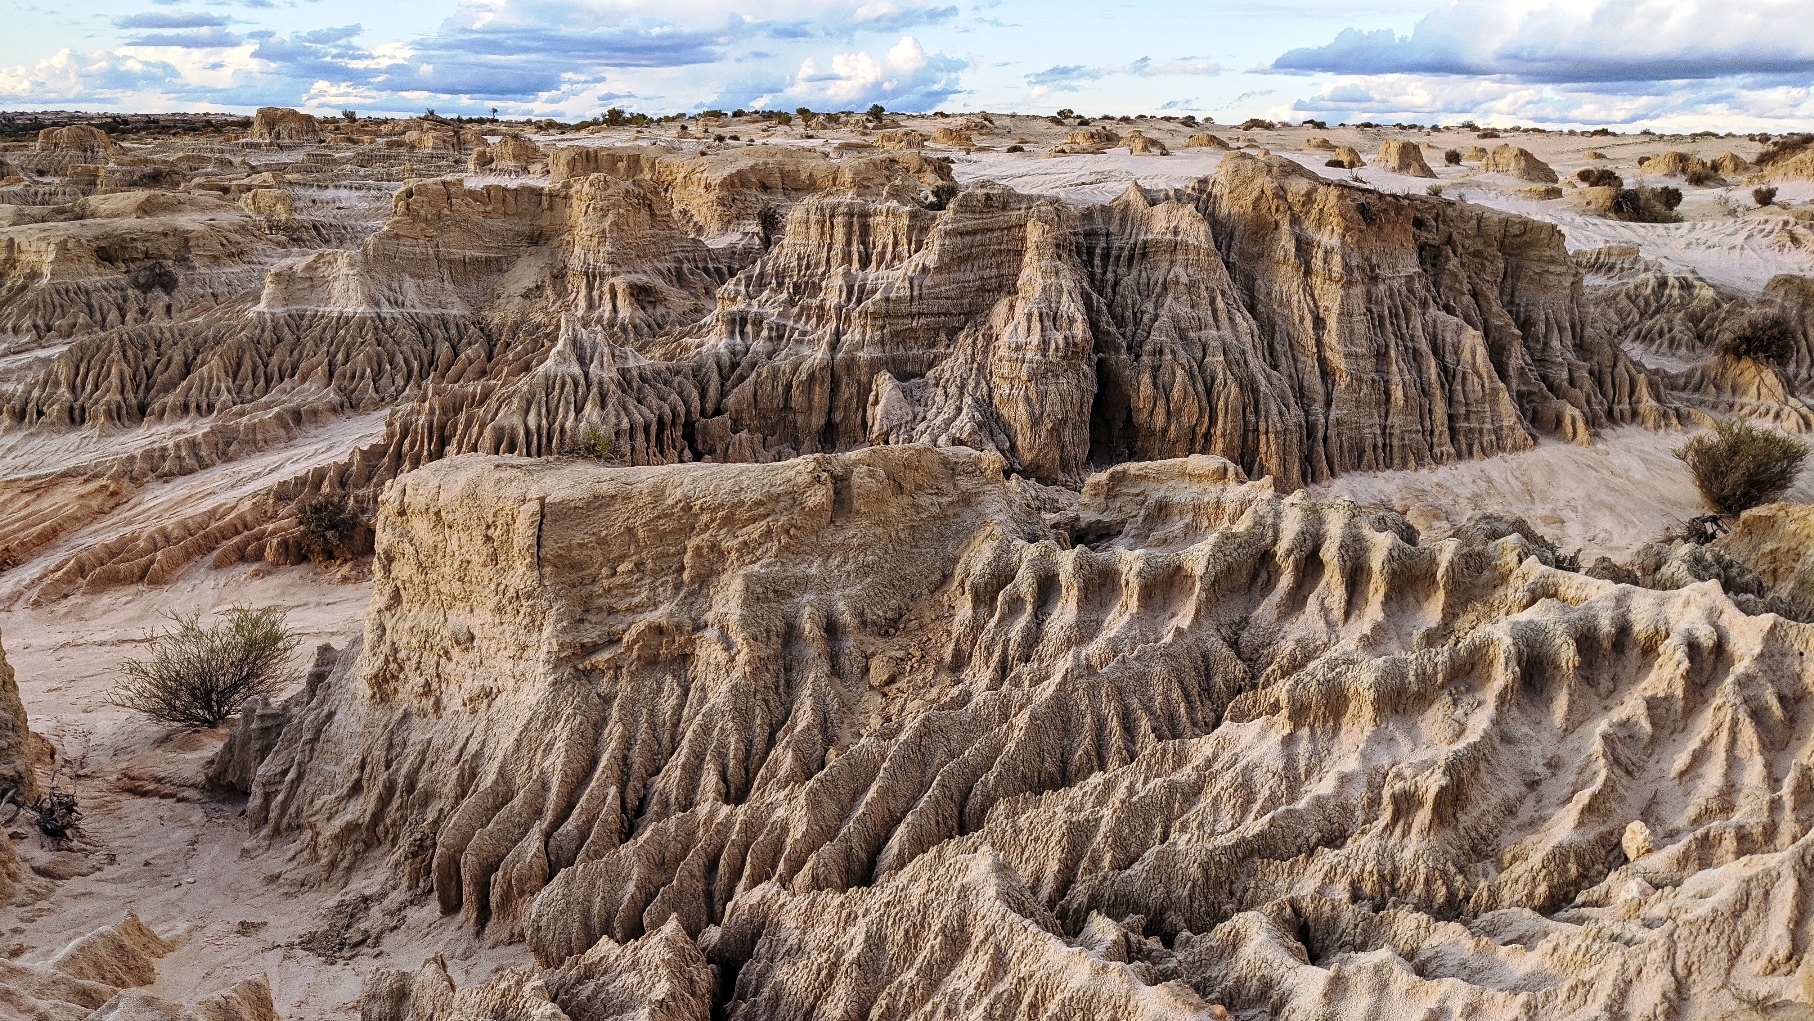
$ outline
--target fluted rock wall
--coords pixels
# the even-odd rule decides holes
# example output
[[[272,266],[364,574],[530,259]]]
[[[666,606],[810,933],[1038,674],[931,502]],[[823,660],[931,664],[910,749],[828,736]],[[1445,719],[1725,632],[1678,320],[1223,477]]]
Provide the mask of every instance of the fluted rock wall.
[[[1288,490],[1347,471],[1415,468],[1527,449],[1545,432],[1579,442],[1611,424],[1672,427],[1680,417],[1658,380],[1623,352],[1620,332],[1589,327],[1651,318],[1596,314],[1556,228],[1487,209],[1330,183],[1281,158],[1228,155],[1214,175],[1175,191],[1129,190],[1110,204],[1082,205],[979,183],[934,212],[922,203],[950,167],[914,152],[850,157],[756,145],[706,156],[653,147],[558,147],[549,184],[410,180],[383,205],[365,191],[347,214],[273,171],[219,184],[229,194],[281,188],[296,212],[280,229],[213,195],[140,191],[83,198],[53,220],[0,229],[11,263],[0,305],[10,359],[0,363],[0,419],[21,452],[55,448],[58,433],[126,434],[108,454],[79,465],[41,456],[0,487],[34,495],[39,512],[0,509],[0,562],[27,562],[33,599],[59,598],[92,585],[165,579],[195,560],[292,562],[295,502],[323,488],[367,505],[396,473],[457,453],[554,455],[601,435],[621,463],[763,462],[907,441],[963,445],[1000,454],[1012,472],[1074,487],[1092,468],[1115,462],[1214,453]],[[168,528],[72,539],[134,504],[138,487],[323,434],[353,416],[387,412],[384,435],[287,471],[257,497],[201,506]],[[1738,392],[1744,382],[1724,378],[1677,384],[1680,393]]]
[[[1186,1016],[1212,1001],[1296,1019],[1365,1002],[1465,1016],[1714,1017],[1750,996],[1767,1002],[1797,993],[1796,956],[1769,933],[1795,930],[1804,913],[1792,899],[1695,892],[1736,882],[1763,891],[1798,872],[1813,819],[1809,801],[1807,687],[1814,682],[1814,628],[1741,612],[1710,583],[1658,593],[1545,566],[1547,552],[1491,519],[1433,545],[1396,516],[1287,497],[1218,457],[1121,465],[1087,480],[1074,507],[1005,475],[1000,458],[959,448],[880,447],[777,464],[610,469],[586,463],[455,457],[406,476],[385,495],[373,603],[362,646],[284,710],[280,737],[259,766],[249,804],[251,822],[272,835],[290,834],[330,873],[384,861],[495,940],[526,938],[568,1017],[591,1016],[556,994],[575,953],[619,960],[619,984],[647,965],[626,963],[656,931],[686,937],[716,971],[714,1001],[749,1017],[830,1017],[874,1012],[1038,1016]],[[1654,982],[1658,962],[1698,955],[1673,985]]]

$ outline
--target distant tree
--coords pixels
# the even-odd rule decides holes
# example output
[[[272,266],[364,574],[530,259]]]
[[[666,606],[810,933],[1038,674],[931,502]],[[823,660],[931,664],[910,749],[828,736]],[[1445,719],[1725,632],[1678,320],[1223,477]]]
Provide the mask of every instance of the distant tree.
[[[343,120],[348,123],[352,123],[356,121],[358,116],[356,110],[350,109],[345,109],[340,112]]]
[[[878,103],[874,103],[868,108],[866,116],[870,119],[879,121],[885,117],[886,111],[882,104]]]
[[[607,109],[604,115],[604,120],[607,125],[614,126],[621,126],[627,123],[628,119],[624,110],[619,107],[614,106]]]

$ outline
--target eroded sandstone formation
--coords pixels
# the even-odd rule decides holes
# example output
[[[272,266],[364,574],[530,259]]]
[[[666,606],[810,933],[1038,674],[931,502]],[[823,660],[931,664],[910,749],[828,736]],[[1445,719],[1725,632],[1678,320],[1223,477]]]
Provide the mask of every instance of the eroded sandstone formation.
[[[1793,880],[1808,868],[1806,688],[1814,678],[1814,627],[1741,612],[1712,582],[1655,592],[1558,570],[1520,522],[1484,517],[1444,541],[1424,544],[1401,517],[1283,495],[1216,456],[1120,465],[1090,478],[1076,497],[1004,474],[1000,455],[912,444],[777,463],[608,469],[589,462],[457,456],[404,476],[383,498],[374,600],[362,643],[278,712],[251,786],[250,822],[273,837],[290,835],[329,876],[376,867],[497,940],[526,939],[542,968],[457,990],[442,969],[373,973],[365,994],[380,1018],[451,1009],[479,1017],[705,1016],[774,1018],[890,1015],[1199,1017],[1212,1003],[1280,1018],[1314,1018],[1364,1002],[1386,1015],[1699,1018],[1800,997]]]
[[[226,990],[200,996],[190,1004],[180,1004],[138,990],[157,981],[157,961],[176,949],[176,944],[159,937],[129,910],[121,921],[79,937],[38,965],[23,965],[0,960],[0,1008],[8,1017],[43,1021],[278,1021],[268,983],[262,977],[245,980]]]
[[[827,153],[787,147],[542,146],[508,135],[422,150],[322,145],[299,154],[249,147],[263,162],[200,154],[118,158],[59,179],[74,192],[14,206],[2,228],[0,428],[21,469],[0,479],[0,566],[11,594],[43,602],[118,583],[162,582],[197,563],[298,562],[300,502],[325,491],[365,511],[397,473],[462,451],[540,456],[577,448],[594,435],[619,463],[758,462],[920,440],[994,451],[1031,478],[1065,486],[1114,461],[1215,453],[1286,490],[1352,471],[1424,467],[1527,449],[1544,434],[1582,443],[1609,425],[1673,426],[1702,414],[1740,413],[1795,427],[1810,383],[1805,353],[1783,367],[1644,365],[1660,322],[1634,287],[1610,298],[1584,282],[1556,227],[1435,197],[1387,195],[1323,178],[1282,157],[1228,154],[1211,175],[1180,189],[1131,189],[1109,204],[1082,204],[983,183],[956,190],[948,160],[916,151]],[[266,458],[276,465],[258,486],[221,490],[172,514],[150,512],[155,486]],[[391,141],[452,128],[446,121],[386,122]],[[106,435],[100,456],[69,457],[73,437]],[[1072,132],[1092,147],[1125,141],[1108,128]],[[513,179],[450,176],[463,166]]]

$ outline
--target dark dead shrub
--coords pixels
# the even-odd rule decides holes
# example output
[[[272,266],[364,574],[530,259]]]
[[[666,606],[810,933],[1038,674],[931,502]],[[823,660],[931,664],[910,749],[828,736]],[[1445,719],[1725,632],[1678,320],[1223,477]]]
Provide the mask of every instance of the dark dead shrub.
[[[1796,338],[1794,327],[1787,319],[1776,316],[1759,315],[1749,318],[1722,338],[1721,351],[1731,357],[1771,363],[1783,363],[1793,356]]]

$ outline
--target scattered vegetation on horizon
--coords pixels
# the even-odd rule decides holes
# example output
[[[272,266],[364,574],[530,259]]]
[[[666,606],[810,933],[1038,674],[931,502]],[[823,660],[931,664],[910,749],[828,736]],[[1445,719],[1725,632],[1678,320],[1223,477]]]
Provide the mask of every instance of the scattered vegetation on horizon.
[[[211,729],[238,712],[244,701],[255,696],[272,698],[281,687],[280,673],[300,641],[287,625],[285,611],[234,607],[219,621],[203,627],[199,612],[167,615],[173,626],[165,631],[146,635],[151,650],[147,658],[129,661],[121,666],[122,677],[103,702],[139,713],[156,722],[198,729]]]
[[[1796,481],[1809,453],[1808,445],[1780,433],[1730,418],[1717,424],[1713,433],[1696,436],[1674,454],[1687,464],[1699,492],[1708,505],[1718,513],[1730,516],[1779,498]]]

